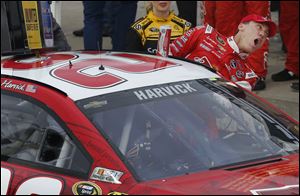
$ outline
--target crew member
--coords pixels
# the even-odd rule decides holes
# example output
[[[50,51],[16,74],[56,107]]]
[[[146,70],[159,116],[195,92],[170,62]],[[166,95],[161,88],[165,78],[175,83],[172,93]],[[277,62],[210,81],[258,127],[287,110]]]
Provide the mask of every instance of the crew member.
[[[185,20],[180,18],[173,13],[170,9],[171,1],[150,1],[147,10],[147,15],[144,17],[137,20],[131,27],[127,35],[126,49],[129,51],[140,51],[152,54],[156,54],[157,50],[157,43],[159,36],[159,32],[160,26],[165,25],[169,25],[171,28],[171,40],[173,40],[180,36],[182,36],[186,31],[190,29],[191,23]]]
[[[209,25],[202,26],[191,29],[184,35],[172,42],[170,49],[173,56],[182,57],[199,62],[214,69],[222,76],[230,81],[235,82],[248,89],[252,89],[255,85],[258,79],[258,77],[248,65],[246,60],[248,55],[261,48],[265,41],[276,34],[276,24],[271,20],[259,15],[252,14],[243,18],[238,26],[238,31],[234,36],[228,37],[222,35]]]

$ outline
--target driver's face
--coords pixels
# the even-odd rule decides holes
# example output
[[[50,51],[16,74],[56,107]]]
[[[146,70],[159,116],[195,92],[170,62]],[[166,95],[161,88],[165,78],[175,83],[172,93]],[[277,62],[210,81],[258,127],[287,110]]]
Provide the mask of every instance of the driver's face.
[[[153,5],[153,9],[157,10],[155,11],[164,12],[168,12],[170,11],[171,1],[151,1]]]
[[[260,48],[261,48],[264,43],[268,37],[269,33],[269,28],[267,24],[263,23],[259,23],[251,21],[249,23],[241,24],[240,30],[242,34],[243,50],[248,53],[251,53]]]

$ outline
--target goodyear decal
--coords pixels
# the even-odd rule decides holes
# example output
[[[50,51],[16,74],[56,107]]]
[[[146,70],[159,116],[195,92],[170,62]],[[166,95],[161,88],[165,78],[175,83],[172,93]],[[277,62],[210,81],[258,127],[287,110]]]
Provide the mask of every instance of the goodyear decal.
[[[106,195],[128,195],[128,194],[120,192],[114,191],[110,192]]]
[[[40,34],[41,31],[40,30],[39,22],[38,11],[37,1],[22,1],[23,12],[25,24],[26,32],[28,41],[28,45],[30,49],[37,49],[42,48],[42,42]]]
[[[141,101],[150,99],[161,98],[163,97],[176,95],[185,94],[193,92],[194,92],[198,91],[192,87],[187,83],[181,83],[183,84],[178,84],[161,87],[151,88],[135,91],[134,92],[134,93],[139,100]]]
[[[218,35],[216,35],[216,38],[218,42],[219,43],[223,46],[227,45],[226,44],[222,37]]]
[[[78,182],[72,186],[72,191],[74,195],[102,195],[102,190],[97,184],[87,181],[81,181],[79,182]]]

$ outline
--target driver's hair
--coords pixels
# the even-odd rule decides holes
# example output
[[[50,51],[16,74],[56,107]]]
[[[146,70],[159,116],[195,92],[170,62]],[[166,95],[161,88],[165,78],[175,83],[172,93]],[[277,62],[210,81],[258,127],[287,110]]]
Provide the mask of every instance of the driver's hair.
[[[153,5],[151,1],[146,1],[146,10],[147,14],[151,11],[153,10]]]

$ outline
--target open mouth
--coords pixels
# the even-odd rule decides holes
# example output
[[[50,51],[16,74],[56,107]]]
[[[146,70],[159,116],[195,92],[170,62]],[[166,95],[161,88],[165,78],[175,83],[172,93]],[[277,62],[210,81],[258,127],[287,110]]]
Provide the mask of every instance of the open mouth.
[[[259,39],[255,38],[257,39],[254,39],[254,44],[256,47],[259,43]]]

